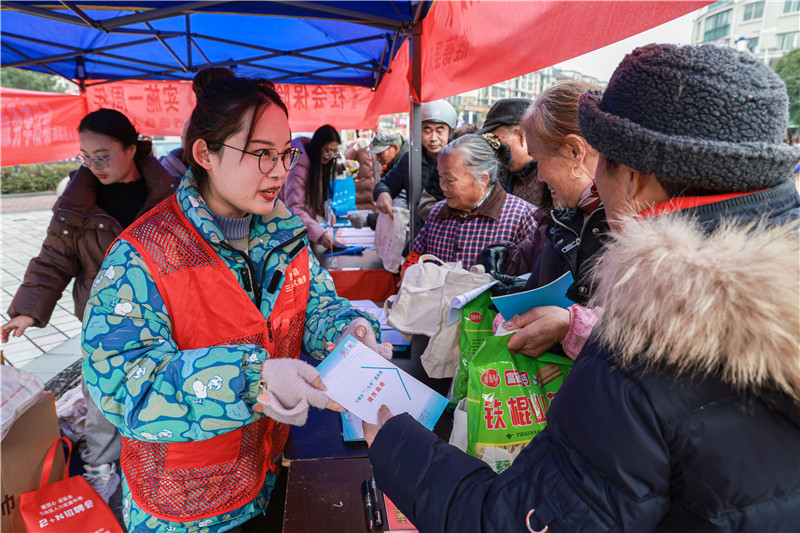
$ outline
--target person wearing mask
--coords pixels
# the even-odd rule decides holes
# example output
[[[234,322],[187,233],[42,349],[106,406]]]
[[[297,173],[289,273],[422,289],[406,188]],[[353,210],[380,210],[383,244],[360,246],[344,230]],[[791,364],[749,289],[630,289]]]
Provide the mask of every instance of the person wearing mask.
[[[3,344],[13,335],[19,338],[30,326],[45,327],[68,282],[75,280],[72,291],[75,315],[82,319],[91,288],[109,246],[127,226],[174,191],[177,183],[150,154],[150,142],[139,141],[139,135],[127,117],[118,111],[102,108],[87,114],[78,126],[81,153],[76,157],[81,166],[70,174],[68,185],[53,207],[53,216],[39,255],[31,260],[23,280],[8,309],[9,321],[0,328]],[[104,500],[108,501],[119,486],[120,479],[114,463],[120,458],[119,432],[107,421],[90,397],[83,381],[83,388],[87,409],[85,429],[86,447],[81,455],[86,472],[84,476]]]
[[[374,130],[370,129],[362,129],[357,131],[358,138],[347,147],[343,156],[348,160],[355,161],[359,164],[357,172],[353,176],[354,184],[356,192],[356,207],[360,210],[373,210],[375,206],[373,195],[374,186],[377,181],[376,177],[378,169],[374,157],[370,151],[370,147],[374,136]]]
[[[108,252],[87,304],[82,340],[85,373],[92,398],[122,433],[123,517],[129,531],[228,531],[263,514],[276,480],[280,456],[291,424],[304,425],[309,406],[342,410],[326,397],[317,369],[298,359],[301,351],[319,359],[327,354],[328,344],[351,332],[373,347],[379,324],[337,296],[331,278],[311,253],[304,224],[278,198],[278,192],[299,158],[299,149],[291,147],[287,109],[269,80],[227,77],[211,83],[203,91],[192,114],[184,145],[190,167],[174,194],[125,230]]]
[[[235,75],[230,69],[223,67],[212,67],[200,70],[193,79],[192,86],[192,90],[196,98],[198,99],[204,87],[217,79],[225,77],[235,77]],[[188,169],[182,146],[179,146],[158,160],[168,172],[178,180],[181,179]],[[188,120],[184,126],[181,136],[181,141],[185,137]]]
[[[487,244],[499,240],[507,240],[517,244],[527,240],[535,229],[534,213],[535,207],[505,191],[502,186],[502,176],[510,156],[509,148],[495,137],[470,134],[458,138],[443,148],[437,160],[440,184],[446,199],[435,204],[426,222],[414,240],[409,258],[431,253],[444,262],[461,261],[465,268],[472,266],[474,259]]]
[[[788,118],[788,97],[784,83],[770,68],[751,54],[713,45],[685,46],[652,44],[637,49],[625,57],[612,76],[604,95],[592,90],[580,96],[578,113],[581,135],[600,154],[595,179],[614,234],[595,266],[595,304],[604,307],[601,321],[547,411],[547,425],[502,474],[440,440],[405,413],[394,417],[381,407],[383,426],[366,425],[365,432],[377,484],[420,531],[588,532],[593,531],[795,531],[800,530],[800,374],[797,370],[797,348],[800,337],[800,272],[798,268],[800,199],[790,176],[800,151],[781,142]]]
[[[299,150],[299,161],[289,174],[279,196],[290,210],[300,217],[308,230],[308,237],[311,242],[329,249],[334,245],[333,238],[318,221],[326,218],[326,204],[332,197],[333,180],[341,169],[338,160],[341,139],[336,129],[330,125],[323,125],[315,131],[311,139],[299,137],[292,141],[292,147]]]
[[[457,113],[450,103],[444,100],[423,103],[420,110],[422,127],[422,172],[421,179],[422,195],[419,206],[419,217],[425,221],[433,204],[444,199],[439,183],[436,162],[437,155],[451,139],[457,124]],[[409,167],[409,153],[407,152],[376,186],[373,193],[377,209],[391,217],[393,202],[397,199],[402,207],[408,207],[407,193],[410,182]]]

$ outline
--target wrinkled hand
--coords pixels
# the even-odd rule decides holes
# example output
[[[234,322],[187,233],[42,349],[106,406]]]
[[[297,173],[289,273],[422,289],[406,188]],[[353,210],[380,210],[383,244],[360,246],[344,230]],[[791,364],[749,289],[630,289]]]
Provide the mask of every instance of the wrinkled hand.
[[[341,334],[340,339],[348,335],[352,335],[362,343],[374,351],[378,353],[387,360],[392,358],[393,351],[391,343],[384,343],[378,344],[370,323],[364,318],[359,317],[351,321]],[[327,346],[328,352],[332,351],[336,344],[328,341]]]
[[[261,412],[279,422],[300,426],[304,424],[307,418],[309,405],[321,408],[326,408],[340,412],[345,411],[339,404],[329,399],[325,392],[327,388],[322,381],[318,371],[312,366],[302,361],[295,359],[279,359],[264,360],[261,371],[263,392],[256,397]]]
[[[393,220],[392,200],[391,195],[387,192],[381,192],[376,201],[376,206],[379,211],[389,216]]]
[[[24,315],[19,315],[9,321],[0,328],[0,339],[3,343],[7,343],[12,332],[14,337],[18,337],[22,336],[26,329],[34,324],[34,318]]]
[[[369,448],[381,427],[393,416],[392,414],[386,405],[381,405],[378,414],[378,425],[372,424],[362,421],[362,425],[365,439]]]
[[[508,345],[510,352],[536,357],[540,356],[552,346],[565,338],[569,330],[570,320],[569,310],[559,307],[548,306],[535,308],[521,315],[517,315],[502,325],[506,330],[519,330],[509,340]]]

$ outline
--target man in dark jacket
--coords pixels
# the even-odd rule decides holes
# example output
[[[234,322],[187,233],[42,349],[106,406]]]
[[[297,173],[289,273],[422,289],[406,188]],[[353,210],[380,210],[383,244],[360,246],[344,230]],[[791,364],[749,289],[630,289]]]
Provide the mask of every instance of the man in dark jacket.
[[[548,424],[502,474],[439,440],[406,414],[392,418],[382,407],[381,426],[364,425],[377,484],[421,531],[571,531],[800,531],[800,374],[797,370],[800,275],[798,270],[800,199],[790,176],[800,152],[780,142],[789,116],[785,84],[765,65],[748,54],[717,46],[647,45],[628,55],[616,70],[602,100],[598,91],[589,91],[580,98],[579,119],[582,135],[601,153],[595,180],[611,226],[617,233],[596,264],[593,303],[605,311],[547,413]]]
[[[408,143],[401,134],[389,131],[379,133],[375,136],[369,151],[375,155],[382,167],[380,177],[382,178],[393,169],[401,158],[408,150]]]
[[[457,121],[457,115],[453,106],[444,100],[423,103],[421,107],[422,131],[422,166],[421,185],[424,193],[428,194],[435,201],[443,200],[444,196],[439,185],[439,178],[436,163],[439,151],[451,140]],[[409,181],[409,153],[407,152],[376,186],[373,193],[378,210],[385,213],[391,217],[393,200],[407,193]],[[434,203],[428,202],[427,210],[420,206],[419,216],[424,220]],[[407,199],[403,202],[407,205]]]

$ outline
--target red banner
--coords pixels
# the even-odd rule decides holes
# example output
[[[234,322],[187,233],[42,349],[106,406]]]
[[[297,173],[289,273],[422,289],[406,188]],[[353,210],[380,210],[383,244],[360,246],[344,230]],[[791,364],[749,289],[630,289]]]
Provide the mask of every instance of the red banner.
[[[79,151],[79,143],[77,129],[80,120],[88,112],[85,97],[54,93],[3,88],[0,94],[2,102],[0,131],[2,150],[0,154],[0,165],[5,166],[66,159],[74,157]]]
[[[172,81],[152,81],[130,80],[88,87],[86,91],[90,111],[104,107],[116,109],[128,116],[139,132],[144,135],[179,136],[195,105],[195,99],[190,82]],[[321,125],[329,123],[339,130],[365,128],[375,128],[377,117],[370,120],[365,119],[366,110],[374,93],[369,89],[359,87],[328,85],[301,85],[277,84],[276,88],[289,109],[290,126],[293,132],[313,132]]]

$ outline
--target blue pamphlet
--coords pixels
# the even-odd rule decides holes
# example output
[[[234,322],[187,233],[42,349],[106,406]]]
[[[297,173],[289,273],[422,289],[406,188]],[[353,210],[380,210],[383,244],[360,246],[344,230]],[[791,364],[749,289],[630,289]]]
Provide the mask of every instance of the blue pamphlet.
[[[378,409],[385,404],[394,415],[407,412],[424,426],[432,430],[447,405],[447,399],[413,377],[360,342],[352,336],[348,335],[342,339],[336,347],[317,367],[327,390],[328,396],[360,419],[373,424],[378,424]]]
[[[520,315],[536,307],[551,306],[557,306],[565,309],[574,304],[566,295],[567,290],[574,282],[572,273],[568,271],[556,280],[542,287],[523,292],[490,298],[506,321],[516,315]]]

